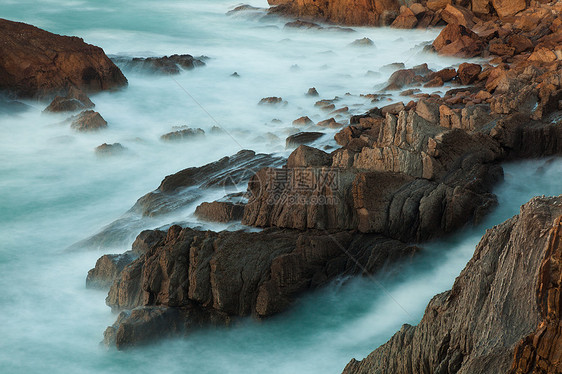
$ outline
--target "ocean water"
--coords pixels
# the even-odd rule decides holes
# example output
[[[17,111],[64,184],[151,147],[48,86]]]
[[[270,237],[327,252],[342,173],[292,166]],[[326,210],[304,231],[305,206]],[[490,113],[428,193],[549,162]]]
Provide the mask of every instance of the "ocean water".
[[[426,62],[436,70],[461,62],[421,52],[424,44],[434,39],[439,30],[419,31],[355,28],[355,32],[327,30],[286,30],[282,19],[263,19],[261,11],[225,15],[239,3],[224,0],[130,1],[0,0],[0,17],[29,23],[56,33],[81,36],[87,42],[100,46],[111,56],[143,57],[185,53],[208,56],[207,65],[172,77],[126,71],[129,88],[91,96],[98,110],[110,125],[106,130],[91,134],[76,133],[63,123],[67,116],[42,114],[47,102],[26,101],[30,109],[21,113],[0,113],[0,316],[0,373],[114,373],[133,372],[254,373],[339,373],[352,357],[361,358],[390,337],[404,323],[417,323],[430,297],[448,288],[469,258],[484,230],[516,213],[520,205],[536,194],[561,194],[562,162],[539,160],[507,165],[505,182],[496,189],[501,204],[484,225],[427,245],[427,253],[397,275],[338,281],[316,293],[305,296],[289,312],[266,321],[244,320],[231,328],[199,331],[184,339],[173,339],[122,353],[100,346],[104,329],[117,318],[104,303],[106,292],[85,289],[85,275],[103,253],[125,251],[130,245],[98,251],[65,251],[70,245],[93,234],[128,210],[139,197],[157,187],[163,177],[189,166],[199,166],[245,149],[288,156],[284,138],[299,130],[290,122],[306,114],[316,122],[332,116],[314,106],[315,100],[339,97],[335,108],[349,106],[351,114],[359,114],[374,106],[397,100],[397,96],[375,104],[360,94],[378,93],[392,71],[384,66],[399,61],[409,67]],[[161,142],[160,135],[182,125],[205,129],[206,136],[195,141],[176,143]],[[119,142],[128,150],[117,157],[97,157],[93,149],[100,144]],[[280,107],[257,106],[260,98],[281,96],[288,104]],[[165,220],[195,220],[192,215],[197,202]],[[338,130],[309,128],[326,132],[317,146],[335,146],[331,136]],[[374,47],[351,47],[350,43],[365,36],[374,41]],[[319,99],[304,96],[309,87],[317,87]],[[223,193],[215,189],[201,199],[212,201]],[[266,7],[266,0],[246,2],[257,7]],[[211,127],[220,126],[224,134],[210,134]],[[146,224],[156,227],[167,222],[155,220]],[[236,71],[240,78],[229,76]]]

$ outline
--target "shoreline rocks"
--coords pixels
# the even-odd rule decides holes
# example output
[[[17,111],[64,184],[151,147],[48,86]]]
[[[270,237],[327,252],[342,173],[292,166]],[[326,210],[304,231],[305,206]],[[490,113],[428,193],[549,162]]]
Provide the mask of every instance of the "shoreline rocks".
[[[116,323],[106,331],[105,341],[121,349],[172,334],[183,334],[205,325],[228,325],[241,316],[265,317],[284,311],[301,293],[321,286],[338,276],[371,273],[416,253],[420,249],[404,243],[418,243],[452,233],[470,223],[478,223],[498,203],[492,189],[503,178],[502,161],[562,154],[562,129],[560,117],[562,89],[559,30],[548,25],[536,29],[529,25],[543,17],[556,26],[560,10],[551,4],[539,4],[509,16],[492,12],[500,2],[465,1],[461,7],[458,2],[435,0],[398,7],[394,0],[364,4],[339,1],[322,3],[289,0],[277,1],[272,13],[297,12],[298,17],[316,17],[341,22],[367,22],[404,27],[428,27],[448,24],[429,49],[445,55],[495,57],[490,63],[464,63],[456,69],[430,70],[426,63],[407,70],[398,64],[385,89],[406,92],[417,100],[378,107],[350,118],[350,124],[334,136],[341,148],[329,153],[303,145],[316,140],[323,133],[299,133],[287,138],[287,147],[296,147],[285,164],[279,160],[260,167],[259,156],[249,153],[232,157],[254,161],[251,175],[245,174],[248,164],[236,162],[236,171],[221,167],[219,173],[205,171],[232,161],[225,159],[203,167],[187,169],[165,178],[159,188],[139,199],[131,211],[143,216],[164,214],[193,202],[195,188],[223,185],[222,181],[203,183],[204,178],[232,177],[247,184],[247,203],[235,213],[233,203],[219,201],[198,206],[199,216],[225,222],[241,216],[244,225],[263,228],[263,232],[212,232],[172,226],[165,232],[154,230],[152,235],[161,238],[114,277],[114,265],[105,259],[94,272],[114,279],[106,303],[121,312]],[[363,362],[352,361],[346,370],[351,373],[394,368],[393,372],[450,372],[509,369],[517,341],[520,345],[512,369],[530,368],[533,360],[552,365],[555,355],[538,344],[544,331],[554,334],[559,318],[549,302],[551,313],[540,315],[526,305],[522,324],[516,311],[509,315],[509,323],[518,323],[516,331],[501,331],[501,313],[493,309],[496,302],[512,311],[517,303],[507,299],[503,287],[524,290],[523,301],[531,300],[528,279],[517,261],[526,247],[537,255],[546,239],[536,231],[549,225],[556,214],[562,214],[561,199],[533,199],[518,216],[488,232],[452,290],[434,298],[419,328],[407,326],[388,343]],[[417,93],[413,87],[446,85],[471,85],[447,90],[443,95]],[[315,105],[329,113],[335,110],[334,100],[320,100]],[[478,314],[474,300],[487,307],[492,320]],[[493,327],[499,340],[488,342],[485,327]],[[264,98],[260,104],[284,104],[283,98]],[[548,280],[558,275],[545,267],[540,273]],[[558,285],[550,285],[541,291],[541,300]],[[531,258],[533,269],[538,269],[537,257]],[[490,274],[505,282],[495,285]],[[470,321],[453,316],[474,315]],[[559,338],[547,336],[545,342],[555,342]],[[509,261],[500,264],[498,258],[505,255]],[[296,124],[308,125],[304,116]],[[480,284],[493,293],[480,292]],[[508,280],[509,272],[519,275]],[[558,261],[556,255],[545,262]],[[331,127],[335,119],[324,122]]]
[[[27,24],[0,19],[0,54],[2,58],[0,62],[0,90],[17,97],[26,98],[48,98],[65,92],[73,86],[87,93],[123,87],[127,85],[127,80],[120,70],[105,54],[101,48],[85,43],[81,38],[56,35]]]
[[[520,214],[486,232],[475,253],[450,290],[436,296],[431,300],[421,321],[417,326],[404,325],[390,340],[361,361],[352,360],[343,371],[347,374],[382,372],[416,373],[423,372],[488,373],[508,372],[512,366],[512,373],[531,373],[535,367],[545,373],[560,372],[559,360],[555,357],[560,338],[555,331],[559,322],[559,307],[547,298],[547,294],[554,295],[559,286],[557,269],[548,265],[560,258],[562,251],[560,243],[560,221],[562,217],[562,196],[535,198],[521,208]]]
[[[119,349],[144,343],[149,340],[172,334],[187,333],[193,325],[226,324],[238,317],[252,315],[261,318],[275,314],[287,308],[296,297],[306,290],[320,287],[338,275],[372,274],[387,264],[402,261],[416,252],[419,248],[375,235],[364,235],[351,232],[334,232],[329,235],[323,232],[269,229],[261,232],[206,232],[173,226],[165,233],[157,231],[157,237],[165,237],[124,268],[111,287],[106,302],[115,311],[132,310],[121,314],[115,324],[106,330],[106,342],[112,343]],[[104,260],[100,259],[90,274],[107,274],[109,282],[114,276],[113,272],[104,272]],[[162,321],[162,331],[154,335],[150,326]],[[131,324],[135,325],[136,333],[132,335],[125,332]],[[178,323],[188,327],[184,329],[175,328]]]

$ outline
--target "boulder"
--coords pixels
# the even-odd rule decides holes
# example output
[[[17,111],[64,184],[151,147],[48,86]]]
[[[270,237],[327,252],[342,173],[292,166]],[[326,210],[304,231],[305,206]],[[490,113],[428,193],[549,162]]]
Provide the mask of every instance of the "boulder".
[[[293,121],[292,124],[295,126],[309,126],[314,124],[314,122],[307,116],[303,116]]]
[[[315,97],[319,96],[319,94],[316,89],[315,87],[310,87],[312,88],[309,88],[306,94],[306,96]]]
[[[86,110],[77,115],[70,118],[71,124],[71,128],[82,132],[95,131],[107,127],[107,123],[99,113],[91,110]]]
[[[462,63],[459,67],[457,73],[460,83],[464,85],[468,85],[473,83],[478,77],[482,70],[481,66],[477,64],[467,63]]]
[[[401,12],[391,25],[391,27],[403,29],[411,29],[415,27],[418,21],[415,15],[410,8],[403,7]]]
[[[502,18],[512,16],[526,8],[526,0],[491,0],[493,6],[499,17]]]
[[[114,156],[122,153],[127,149],[119,143],[115,143],[111,144],[103,143],[103,144],[95,148],[95,151],[98,156]]]
[[[0,62],[0,90],[20,97],[31,98],[38,98],[51,97],[65,92],[72,86],[87,92],[94,92],[126,86],[127,80],[116,65],[107,57],[102,49],[86,43],[81,38],[56,35],[27,24],[0,19],[0,54],[2,58]]]
[[[448,24],[441,32],[437,38],[433,41],[433,47],[439,54],[460,57],[473,57],[477,55],[482,51],[484,46],[479,36],[463,25],[455,24]]]
[[[289,157],[287,161],[287,168],[296,168],[300,167],[304,168],[309,167],[317,167],[330,166],[332,162],[331,156],[328,154],[318,149],[304,145],[301,145],[293,151]]]
[[[286,148],[295,147],[304,144],[308,144],[313,142],[318,139],[325,135],[321,132],[300,132],[289,136],[286,140]]]
[[[44,109],[44,112],[51,112],[55,113],[60,112],[73,112],[93,108],[95,105],[84,92],[74,87],[71,87],[65,96],[56,96],[46,109]]]

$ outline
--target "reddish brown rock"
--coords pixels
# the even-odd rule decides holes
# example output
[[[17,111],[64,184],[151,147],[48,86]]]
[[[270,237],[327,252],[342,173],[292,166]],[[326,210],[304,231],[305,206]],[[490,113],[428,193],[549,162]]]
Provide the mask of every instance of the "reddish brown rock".
[[[107,127],[107,123],[99,113],[91,110],[88,110],[70,118],[72,128],[79,131],[96,131],[103,128]]]
[[[307,116],[303,116],[293,121],[292,124],[295,126],[309,126],[314,124],[314,122]]]
[[[338,24],[347,25],[366,25],[377,26],[390,24],[396,17],[401,5],[398,0],[377,0],[373,1],[353,0],[326,1],[322,2],[314,0],[291,0],[283,2],[278,6],[270,10],[271,13],[291,16],[303,19],[311,19],[327,21]],[[268,2],[272,5],[276,5],[278,0]]]
[[[428,9],[435,11],[441,10],[445,8],[446,6],[451,4],[453,2],[450,0],[429,0],[426,5]]]
[[[455,24],[462,25],[470,29],[474,24],[473,19],[473,15],[466,9],[448,4],[443,10],[440,14],[443,20],[449,24]]]
[[[456,70],[452,68],[446,68],[431,74],[430,79],[437,77],[442,78],[440,79],[444,82],[448,82],[455,78],[457,74]]]
[[[403,29],[411,29],[415,27],[418,21],[415,14],[412,11],[412,10],[404,6],[402,12],[401,12],[391,25],[391,27]]]
[[[512,16],[526,8],[526,0],[492,0],[493,6],[500,18]]]
[[[21,97],[47,97],[66,92],[72,86],[88,92],[93,92],[126,86],[128,82],[119,69],[105,54],[102,49],[86,43],[81,38],[56,35],[27,24],[0,19],[0,89]]]
[[[462,57],[473,57],[479,54],[483,48],[483,44],[479,36],[462,25],[454,24],[450,24],[443,29],[433,43],[433,47],[439,54]]]
[[[460,82],[464,85],[468,85],[472,83],[477,79],[482,69],[481,65],[469,63],[464,63],[459,66],[457,75],[458,75]]]

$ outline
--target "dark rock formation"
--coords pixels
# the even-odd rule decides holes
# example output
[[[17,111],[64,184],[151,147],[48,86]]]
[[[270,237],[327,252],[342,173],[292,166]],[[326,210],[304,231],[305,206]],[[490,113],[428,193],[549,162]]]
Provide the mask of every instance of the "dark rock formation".
[[[287,104],[286,100],[285,102],[281,97],[267,97],[261,99],[258,104],[261,105],[272,105]]]
[[[242,204],[223,201],[216,201],[211,203],[205,202],[198,206],[195,211],[195,214],[198,218],[206,221],[221,222],[240,221],[242,218],[244,210],[244,205]]]
[[[318,132],[300,132],[289,136],[286,140],[286,148],[295,147],[299,145],[311,143],[325,135],[324,133]]]
[[[93,92],[126,86],[128,82],[119,69],[105,54],[101,48],[85,43],[81,38],[56,35],[27,24],[0,19],[0,90],[13,94],[19,97],[50,97],[65,92],[72,86],[88,92]]]
[[[562,214],[562,196],[555,198],[535,198],[522,207],[519,215],[486,232],[470,261],[455,282],[452,289],[434,297],[429,304],[419,326],[404,325],[390,340],[361,361],[352,360],[343,371],[347,374],[376,373],[507,373],[511,367],[515,351],[514,373],[559,373],[559,316],[560,304],[553,299],[559,286],[560,272],[555,265],[560,257],[560,218]],[[538,327],[538,332],[526,337]]]
[[[182,141],[195,139],[205,135],[205,131],[199,128],[184,128],[179,130],[171,132],[164,134],[160,137],[161,140],[170,142],[175,141]]]
[[[188,54],[179,55],[175,54],[170,56],[157,57],[139,58],[113,57],[112,60],[124,70],[128,71],[149,72],[147,73],[173,75],[178,74],[183,70],[191,70],[196,67],[205,66],[205,57],[201,56],[196,58]]]
[[[168,231],[165,239],[158,242],[143,255],[126,267],[112,286],[106,301],[114,310],[133,310],[121,314],[115,324],[106,331],[106,342],[121,348],[142,343],[154,338],[184,332],[199,325],[227,323],[234,317],[252,315],[265,317],[286,309],[297,296],[304,291],[322,286],[338,275],[347,274],[369,274],[378,270],[387,263],[396,261],[414,253],[418,248],[374,235],[365,235],[342,232],[331,233],[310,231],[305,233],[291,230],[267,230],[255,233],[239,232],[202,232],[173,225]],[[90,273],[99,273],[103,269],[93,269]]]
[[[127,149],[119,143],[116,143],[110,144],[105,143],[95,148],[95,151],[98,156],[114,156],[122,153]]]
[[[89,271],[86,280],[86,288],[92,288],[108,289],[118,277],[124,268],[136,258],[136,257],[131,250],[123,254],[109,255],[104,255],[98,259],[94,268]]]

